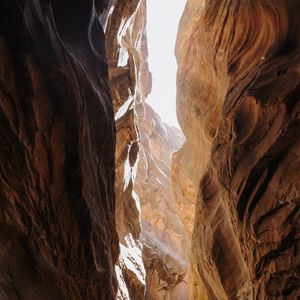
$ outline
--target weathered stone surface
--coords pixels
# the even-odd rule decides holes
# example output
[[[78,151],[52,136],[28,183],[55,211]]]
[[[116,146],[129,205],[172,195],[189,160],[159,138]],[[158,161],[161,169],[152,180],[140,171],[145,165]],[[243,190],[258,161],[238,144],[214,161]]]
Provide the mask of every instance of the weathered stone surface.
[[[177,108],[180,125],[187,139],[183,147],[174,158],[176,168],[172,175],[179,187],[176,192],[178,202],[186,200],[186,207],[192,208],[196,203],[195,223],[193,232],[189,282],[191,299],[296,299],[300,296],[299,279],[299,219],[300,145],[299,141],[300,81],[299,22],[300,6],[298,1],[203,1],[189,0],[181,21],[177,44],[177,55],[179,66]],[[192,216],[188,215],[185,222],[188,228]]]
[[[151,75],[148,70],[147,55],[147,47],[145,31],[146,23],[146,1],[130,0],[132,1],[113,1],[105,30],[109,70],[110,84],[114,105],[117,134],[116,139],[116,182],[115,186],[116,194],[116,221],[121,251],[118,264],[116,268],[119,285],[117,299],[145,299],[145,271],[142,259],[142,245],[140,239],[141,225],[140,200],[133,190],[137,169],[140,146],[135,107],[137,103],[144,101],[151,88]]]
[[[94,1],[22,1],[2,0],[0,6],[0,205],[0,299],[115,299],[116,284],[114,266],[118,253],[118,244],[114,216],[114,143],[115,135],[112,104],[108,86],[108,78],[105,55],[103,30],[97,18]],[[98,13],[102,12],[104,1],[95,1]]]
[[[182,20],[177,44],[178,72],[178,114],[180,124],[187,139],[182,148],[174,155],[172,171],[173,188],[170,184],[170,156],[179,146],[180,134],[163,124],[151,108],[143,103],[152,86],[147,60],[145,1],[47,1],[13,1],[3,0],[0,7],[0,299],[165,299],[185,299],[186,256],[189,248],[188,236],[193,238],[189,272],[190,299],[295,299],[299,298],[299,184],[300,180],[299,141],[299,69],[299,4],[297,0],[275,1],[203,1],[189,0]],[[109,91],[103,32],[97,14],[105,28],[109,69],[109,81],[114,108]],[[120,239],[120,257],[116,231],[115,222]],[[117,137],[114,128],[113,114],[117,125]],[[177,196],[174,204],[173,187]]]
[[[186,273],[189,244],[189,239],[177,213],[172,191],[170,169],[172,153],[181,146],[183,138],[181,132],[164,124],[157,115],[145,102],[147,96],[151,89],[151,73],[149,72],[147,60],[148,54],[146,36],[146,1],[113,1],[113,7],[105,25],[110,82],[114,105],[117,131],[116,146],[116,215],[117,229],[120,240],[121,254],[116,268],[119,284],[118,299],[163,299],[170,296],[176,285],[181,282]],[[177,291],[178,295],[186,295],[186,284],[182,284]],[[145,270],[141,260],[142,256],[145,266]],[[145,274],[147,279],[145,283]]]
[[[170,171],[172,154],[182,145],[184,138],[180,130],[166,125],[148,104],[139,104],[136,108],[138,117],[137,122],[140,134],[140,157],[137,174],[136,182],[134,188],[141,201],[142,234],[143,246],[143,259],[147,273],[146,287],[148,292],[146,296],[150,299],[166,299],[174,287],[183,280],[187,270],[188,255],[189,249],[189,239],[182,223],[178,215],[175,200],[173,196]]]

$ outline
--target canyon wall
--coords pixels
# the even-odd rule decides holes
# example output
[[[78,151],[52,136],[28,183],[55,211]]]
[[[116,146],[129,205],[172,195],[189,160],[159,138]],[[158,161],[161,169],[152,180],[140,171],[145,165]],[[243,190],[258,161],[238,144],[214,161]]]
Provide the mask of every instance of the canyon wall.
[[[117,299],[164,299],[169,296],[173,299],[186,299],[179,295],[186,297],[186,283],[178,287],[186,273],[189,241],[184,228],[177,213],[172,192],[170,176],[171,156],[182,144],[183,136],[179,130],[166,125],[145,101],[151,90],[151,74],[148,67],[148,55],[146,33],[146,1],[137,1],[111,1],[109,10],[103,21],[105,28],[110,84],[115,113],[116,129],[116,221],[120,244],[121,253],[116,268],[119,285]],[[176,292],[180,298],[172,296]]]
[[[97,17],[105,10],[104,1],[21,1],[2,0],[0,6],[0,197],[0,299],[114,299],[117,286],[114,267],[119,249],[114,216],[114,164],[115,133],[112,103],[108,85],[108,72],[106,63],[103,30]]]
[[[145,102],[151,88],[151,74],[148,69],[146,31],[146,0],[118,1],[65,1],[61,2],[25,1],[1,1],[0,62],[1,67],[0,138],[0,198],[1,202],[0,227],[0,299],[135,299],[186,299],[186,285],[182,281],[186,273],[189,240],[176,211],[170,180],[171,155],[182,145],[183,137],[180,131],[167,126]]]
[[[177,106],[179,122],[186,138],[177,130],[166,125],[145,102],[151,88],[151,75],[148,70],[146,32],[146,0],[70,1],[4,1],[0,5],[0,206],[0,299],[187,299],[185,280],[189,285],[190,299],[296,299],[300,297],[299,280],[299,186],[300,178],[299,139],[300,83],[299,24],[300,6],[297,0],[200,1],[189,0],[181,21],[177,44],[177,57],[179,65]],[[188,277],[185,279],[190,237],[192,241]],[[183,142],[183,146],[173,157],[173,166],[170,172],[171,156]]]
[[[177,112],[180,125],[186,137],[186,141],[182,148],[174,157],[172,175],[176,185],[176,200],[188,209],[182,217],[186,227],[191,230],[193,216],[190,212],[196,206],[189,270],[189,290],[191,299],[296,299],[300,297],[299,251],[300,163],[299,117],[300,107],[300,54],[299,50],[300,24],[300,2],[291,0],[281,1],[226,1],[204,1],[189,0],[180,23],[176,51],[179,66],[177,78],[178,93],[177,98]]]
[[[189,239],[177,211],[171,183],[171,162],[172,154],[182,145],[184,138],[181,131],[164,123],[151,107],[145,103],[136,106],[137,117],[137,122],[140,134],[140,157],[137,174],[136,183],[134,187],[136,193],[140,196],[141,204],[142,237],[143,247],[143,259],[147,273],[146,279],[147,295],[147,299],[177,299],[184,300],[187,296],[187,292],[186,285],[183,281],[187,271],[189,244]]]
[[[107,54],[111,92],[114,106],[116,127],[116,181],[115,185],[116,195],[116,222],[118,234],[120,241],[120,256],[116,269],[119,285],[117,299],[144,299],[145,291],[145,279],[146,275],[142,259],[142,245],[140,240],[141,226],[141,215],[140,200],[133,188],[136,175],[140,148],[139,135],[136,120],[136,113],[135,106],[139,103],[144,101],[151,88],[151,75],[148,70],[147,55],[147,48],[145,32],[146,22],[146,1],[112,1],[107,22],[105,27]]]

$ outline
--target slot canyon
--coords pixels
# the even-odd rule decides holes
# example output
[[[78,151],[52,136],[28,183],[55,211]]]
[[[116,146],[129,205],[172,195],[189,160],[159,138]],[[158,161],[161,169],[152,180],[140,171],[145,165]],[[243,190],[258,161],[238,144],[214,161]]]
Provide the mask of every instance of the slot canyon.
[[[178,28],[175,50],[178,68],[176,106],[179,129],[167,124],[147,102],[152,86],[152,74],[148,64],[147,19],[147,0],[0,0],[0,300],[94,300],[203,300],[300,299],[300,4],[299,0],[187,0]]]

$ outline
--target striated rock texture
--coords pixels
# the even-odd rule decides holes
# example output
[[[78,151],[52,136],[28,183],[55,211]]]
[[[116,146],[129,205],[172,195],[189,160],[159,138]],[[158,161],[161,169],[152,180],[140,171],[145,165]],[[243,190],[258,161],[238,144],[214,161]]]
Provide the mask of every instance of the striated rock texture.
[[[104,1],[75,0],[57,1],[22,1],[2,0],[0,6],[0,204],[0,299],[114,299],[117,285],[114,268],[118,253],[118,241],[115,228],[114,209],[114,153],[115,133],[111,98],[109,90],[103,31],[97,17],[104,9]]]
[[[147,297],[150,299],[169,299],[170,295],[177,284],[182,281],[186,273],[187,268],[189,245],[189,239],[182,223],[178,215],[172,188],[170,171],[172,154],[182,145],[184,138],[180,130],[169,126],[163,122],[150,106],[145,103],[137,105],[136,109],[138,117],[137,122],[140,134],[140,157],[137,174],[136,182],[134,188],[141,201],[141,207],[143,250],[143,259],[147,273],[147,278],[146,282],[147,290]],[[173,296],[171,299],[178,299]],[[184,284],[181,289],[184,290]]]
[[[183,136],[180,131],[165,125],[151,108],[145,104],[146,98],[151,90],[151,73],[149,72],[147,59],[148,55],[146,35],[146,0],[141,1],[111,1],[111,8],[103,21],[105,28],[110,84],[114,106],[117,133],[116,138],[116,217],[117,229],[120,241],[120,255],[116,268],[119,285],[117,299],[163,299],[169,297],[182,300],[186,298],[187,291],[185,283],[174,289],[182,280],[187,270],[187,265],[189,241],[184,228],[177,214],[172,192],[170,176],[171,154],[182,145]]]
[[[106,37],[110,84],[114,106],[117,132],[116,141],[116,182],[115,186],[116,194],[116,219],[121,251],[116,271],[118,277],[119,287],[117,299],[145,299],[145,271],[142,259],[142,247],[140,239],[141,228],[140,199],[133,190],[137,169],[140,146],[135,107],[137,103],[142,103],[151,89],[151,75],[148,70],[146,37],[145,33],[146,21],[146,1],[129,0],[131,1],[112,1],[110,14],[109,14],[105,31]]]
[[[196,204],[195,221],[192,242],[189,285],[191,299],[298,299],[300,295],[299,251],[300,163],[299,117],[300,107],[300,53],[299,49],[300,25],[300,1],[259,1],[203,1],[189,0],[181,21],[177,44],[178,72],[178,87],[177,110],[180,124],[187,139],[183,147],[174,159],[175,169],[173,173],[179,187],[175,193],[181,202],[186,195],[187,208]]]

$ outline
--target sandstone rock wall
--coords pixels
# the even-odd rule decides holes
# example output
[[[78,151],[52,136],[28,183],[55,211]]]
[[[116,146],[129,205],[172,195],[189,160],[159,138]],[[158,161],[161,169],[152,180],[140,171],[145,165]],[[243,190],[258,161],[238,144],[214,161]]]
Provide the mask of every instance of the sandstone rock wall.
[[[120,240],[121,253],[116,270],[120,287],[118,293],[119,299],[164,299],[171,296],[172,291],[183,279],[186,274],[189,244],[189,239],[177,213],[172,190],[170,176],[171,157],[173,152],[179,148],[183,140],[181,132],[164,124],[155,112],[145,103],[147,96],[151,90],[151,74],[149,70],[147,61],[148,55],[146,35],[146,1],[111,1],[111,9],[104,19],[111,90],[113,98],[117,131],[116,142],[116,215],[117,229]],[[186,284],[182,285],[176,293],[186,296]]]
[[[118,244],[114,216],[114,143],[115,135],[112,104],[109,90],[103,31],[97,17],[104,9],[104,1],[21,1],[2,0],[0,6],[0,207],[0,299],[114,299],[117,285],[114,268],[118,253]]]
[[[146,33],[146,1],[61,1],[1,1],[0,62],[1,95],[0,108],[0,198],[1,202],[0,227],[0,299],[118,299],[173,298],[174,289],[186,274],[188,239],[177,215],[170,183],[171,154],[179,147],[183,138],[180,132],[165,125],[149,106],[144,104],[151,87],[151,75],[148,69]],[[185,287],[177,287],[177,295],[183,295],[186,291]],[[146,297],[146,286],[149,282],[149,286]],[[141,156],[138,170],[138,157]],[[135,184],[137,173],[139,177]]]
[[[146,22],[146,1],[129,0],[131,1],[112,1],[105,30],[110,83],[114,107],[117,134],[116,139],[116,181],[115,185],[116,195],[116,221],[121,251],[116,271],[118,277],[119,287],[117,299],[145,299],[145,278],[146,274],[142,260],[142,246],[140,238],[141,228],[141,213],[140,200],[133,188],[137,170],[140,145],[138,129],[136,119],[137,115],[135,108],[137,104],[144,101],[151,88],[151,75],[148,70],[147,57],[147,48],[145,32]]]
[[[191,299],[296,299],[300,296],[299,281],[299,206],[300,152],[299,133],[300,89],[299,56],[300,6],[298,1],[203,1],[189,0],[181,21],[176,50],[179,65],[177,83],[178,87],[177,110],[180,125],[187,139],[184,145],[174,158],[173,178],[178,188],[176,192],[178,202],[184,202],[189,211],[196,205],[195,220],[193,232],[189,282]],[[193,215],[184,213],[183,218],[187,228],[191,228]]]
[[[136,109],[138,117],[137,122],[140,134],[140,157],[137,174],[136,183],[134,188],[140,198],[141,202],[142,239],[143,245],[143,259],[147,273],[146,287],[148,292],[146,296],[150,299],[169,299],[171,292],[184,278],[187,270],[189,247],[189,239],[182,223],[178,215],[171,183],[171,162],[172,154],[182,145],[184,138],[180,130],[169,126],[163,122],[150,106],[146,104],[139,104]],[[187,291],[185,283],[181,286],[182,294]],[[171,299],[177,299],[173,297]]]
[[[178,110],[179,122],[186,137],[183,147],[174,155],[172,171],[173,187],[170,183],[171,154],[179,148],[182,135],[164,124],[150,107],[144,103],[151,88],[151,78],[147,62],[146,23],[146,0],[76,1],[14,1],[2,0],[0,7],[0,299],[183,299],[187,298],[184,279],[187,267],[186,261],[190,237],[192,242],[188,281],[191,299],[295,299],[299,298],[299,184],[300,180],[299,141],[300,82],[299,25],[300,6],[297,0],[198,1],[189,0],[181,21],[177,44],[178,74]],[[174,204],[173,188],[177,196]]]

